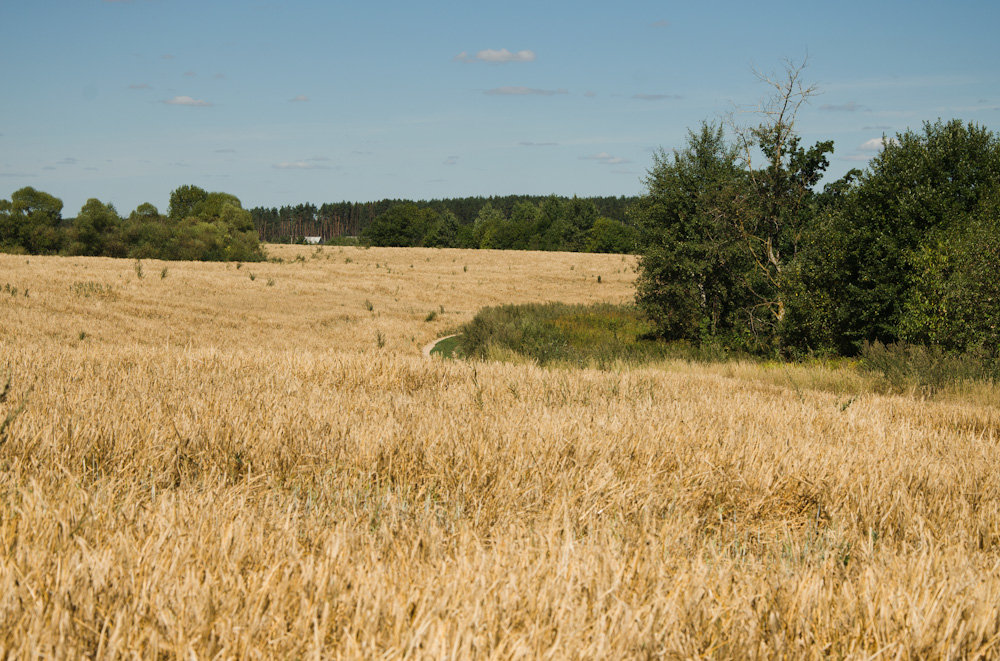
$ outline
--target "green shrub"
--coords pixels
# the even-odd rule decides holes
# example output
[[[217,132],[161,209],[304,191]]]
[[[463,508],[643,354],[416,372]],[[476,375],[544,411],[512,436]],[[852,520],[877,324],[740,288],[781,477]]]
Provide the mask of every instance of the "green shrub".
[[[929,394],[956,383],[976,381],[997,381],[1000,377],[1000,361],[995,353],[979,350],[961,353],[948,351],[938,346],[913,345],[901,343],[886,345],[879,342],[869,343],[865,342],[861,351],[861,365],[863,369],[881,377],[889,388],[897,393],[917,390]]]

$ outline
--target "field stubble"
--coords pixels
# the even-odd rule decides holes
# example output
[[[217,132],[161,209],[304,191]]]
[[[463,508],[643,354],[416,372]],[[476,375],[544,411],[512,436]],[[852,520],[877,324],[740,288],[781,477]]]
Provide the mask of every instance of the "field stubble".
[[[273,247],[284,263],[232,265],[172,263],[166,277],[137,277],[130,261],[0,256],[0,277],[29,295],[0,296],[0,390],[0,420],[10,420],[0,434],[0,656],[369,657],[846,657],[997,656],[1000,651],[1000,411],[980,404],[818,390],[778,382],[762,369],[678,363],[607,370],[544,370],[531,365],[426,360],[419,346],[470,318],[480,306],[506,302],[627,300],[632,264],[617,256],[429,250]]]

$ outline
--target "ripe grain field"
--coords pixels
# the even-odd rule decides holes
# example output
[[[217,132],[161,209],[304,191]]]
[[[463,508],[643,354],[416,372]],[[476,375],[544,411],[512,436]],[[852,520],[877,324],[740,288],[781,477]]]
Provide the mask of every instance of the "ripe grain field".
[[[0,657],[329,658],[622,658],[691,657],[990,658],[1000,656],[1000,409],[987,403],[879,395],[847,375],[810,367],[780,373],[753,365],[701,366],[676,361],[648,367],[574,371],[521,364],[426,360],[419,348],[491,303],[624,301],[631,296],[632,262],[619,256],[446,250],[271,247],[284,263],[214,264],[0,255],[0,628]]]

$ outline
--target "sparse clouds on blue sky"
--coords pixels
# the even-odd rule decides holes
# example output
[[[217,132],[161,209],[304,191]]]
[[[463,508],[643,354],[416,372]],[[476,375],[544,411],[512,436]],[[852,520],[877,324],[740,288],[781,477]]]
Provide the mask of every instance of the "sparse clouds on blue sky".
[[[803,76],[821,92],[799,115],[802,141],[835,140],[832,176],[868,162],[896,132],[939,118],[959,117],[1000,131],[1000,51],[993,34],[1000,21],[1000,4],[983,0],[915,4],[899,0],[814,5],[773,0],[758,3],[552,2],[459,3],[455,1],[347,3],[295,0],[250,3],[227,0],[37,0],[0,4],[0,22],[9,28],[0,42],[0,84],[0,199],[27,184],[61,197],[70,216],[91,196],[114,204],[125,213],[146,200],[164,208],[171,189],[187,183],[234,193],[247,205],[517,193],[597,195],[639,194],[654,149],[682,148],[688,129],[758,103],[766,91],[752,71],[781,72],[783,58],[810,60]],[[751,122],[752,115],[735,112],[736,121]]]

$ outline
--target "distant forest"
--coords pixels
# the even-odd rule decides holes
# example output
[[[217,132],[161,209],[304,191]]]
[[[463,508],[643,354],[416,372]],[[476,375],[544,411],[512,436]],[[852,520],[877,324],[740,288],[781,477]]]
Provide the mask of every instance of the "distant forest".
[[[556,196],[509,195],[503,196],[453,198],[423,201],[388,199],[372,202],[344,202],[316,205],[308,203],[277,208],[256,207],[249,210],[261,242],[294,243],[304,241],[304,237],[319,237],[323,244],[344,237],[356,237],[366,244],[389,246],[423,246],[512,249],[585,250],[604,252],[632,252],[635,248],[635,232],[627,218],[627,209],[639,198],[622,196],[571,198]]]

